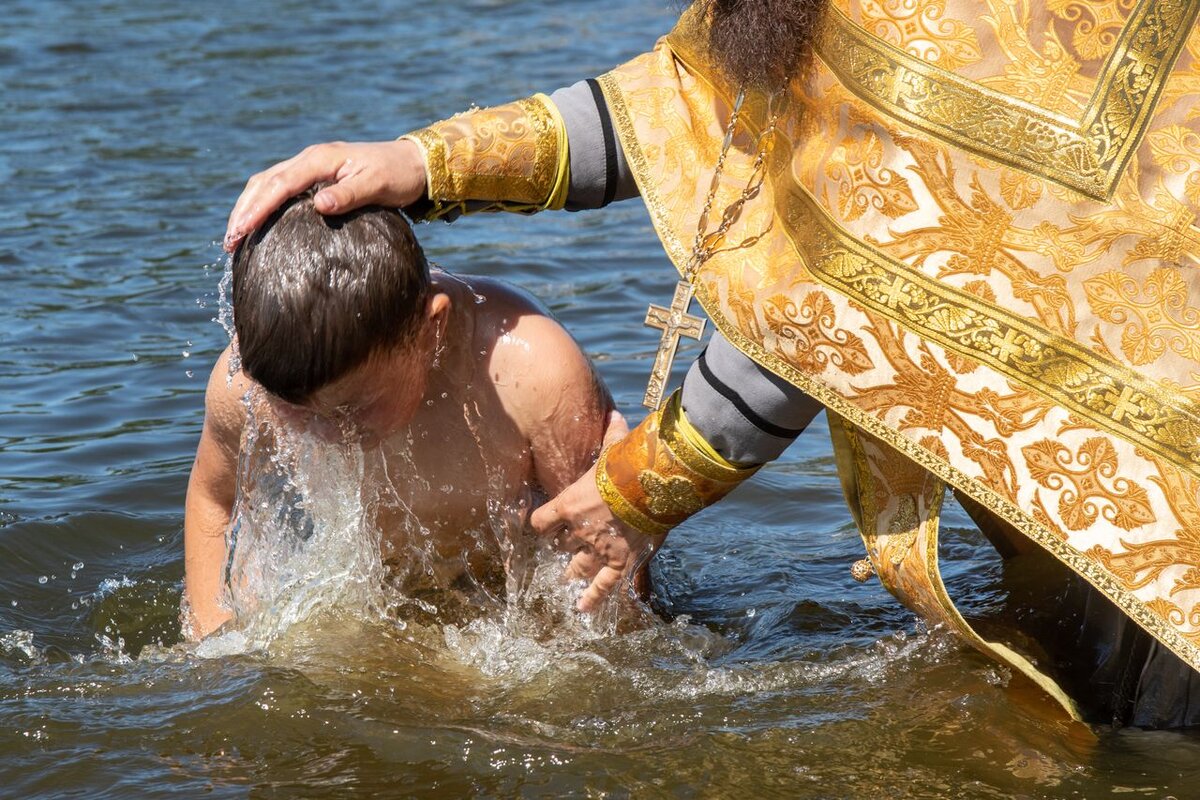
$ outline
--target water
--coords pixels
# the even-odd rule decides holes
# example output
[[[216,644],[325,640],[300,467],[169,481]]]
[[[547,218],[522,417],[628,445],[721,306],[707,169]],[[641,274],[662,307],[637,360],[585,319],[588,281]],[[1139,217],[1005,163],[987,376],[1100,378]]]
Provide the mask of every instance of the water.
[[[466,796],[1037,797],[1192,796],[1200,746],[1183,734],[1099,731],[1091,740],[1012,697],[1007,675],[937,631],[927,631],[874,584],[854,584],[847,568],[862,552],[843,505],[822,423],[729,501],[676,532],[654,566],[661,617],[628,620],[620,627],[567,614],[545,574],[475,620],[404,625],[345,594],[323,614],[295,611],[280,630],[203,655],[178,643],[183,494],[201,423],[204,378],[227,338],[217,318],[222,259],[214,243],[245,176],[313,141],[389,138],[436,117],[574,82],[646,49],[671,23],[671,9],[645,0],[451,3],[301,2],[154,4],[140,0],[7,2],[0,37],[0,174],[6,194],[0,213],[0,796]],[[432,257],[451,270],[506,277],[548,302],[596,361],[624,412],[635,418],[656,339],[639,325],[647,303],[669,297],[674,279],[640,205],[631,202],[597,214],[479,218],[418,229]],[[944,555],[951,590],[977,613],[999,605],[998,570],[960,512],[950,512]],[[354,561],[314,560],[319,589]],[[381,596],[365,581],[365,601]]]

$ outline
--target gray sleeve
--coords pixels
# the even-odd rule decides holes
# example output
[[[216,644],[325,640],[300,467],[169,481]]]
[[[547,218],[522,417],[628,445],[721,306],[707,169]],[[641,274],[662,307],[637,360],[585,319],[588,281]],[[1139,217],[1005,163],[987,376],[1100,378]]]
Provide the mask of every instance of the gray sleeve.
[[[572,211],[600,208],[612,202],[637,197],[638,190],[615,132],[604,97],[596,80],[589,79],[555,91],[550,96],[563,118],[567,131],[570,171],[566,209]]]
[[[692,365],[683,383],[682,406],[688,420],[719,454],[730,461],[744,465],[761,464],[776,459],[806,427],[822,408],[821,404],[802,391],[758,364],[735,348],[719,334],[715,334],[706,348]]]

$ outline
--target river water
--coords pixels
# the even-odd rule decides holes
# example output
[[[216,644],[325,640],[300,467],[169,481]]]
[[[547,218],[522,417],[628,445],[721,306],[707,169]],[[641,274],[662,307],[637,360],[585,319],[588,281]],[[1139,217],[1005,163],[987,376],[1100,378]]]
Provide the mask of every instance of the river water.
[[[855,584],[847,568],[863,552],[840,496],[823,420],[731,499],[677,531],[654,563],[658,615],[620,626],[561,612],[548,624],[524,594],[472,621],[405,623],[370,606],[342,602],[272,632],[263,646],[190,647],[179,642],[183,496],[203,414],[203,380],[228,337],[216,320],[224,260],[215,242],[245,176],[313,141],[387,138],[472,105],[494,103],[590,77],[646,49],[672,24],[673,12],[662,0],[410,2],[277,0],[165,4],[139,0],[6,0],[0,32],[0,385],[0,797],[280,796],[1001,797],[1196,796],[1200,743],[1183,733],[1075,729],[1013,696],[1008,675],[939,631],[928,631],[875,584]],[[641,323],[646,303],[668,300],[675,278],[637,201],[590,214],[475,218],[417,229],[431,257],[450,270],[505,277],[545,301],[593,357],[622,409],[635,419],[656,339]],[[969,610],[982,615],[1004,603],[1000,571],[961,511],[950,509],[943,548],[948,584]]]

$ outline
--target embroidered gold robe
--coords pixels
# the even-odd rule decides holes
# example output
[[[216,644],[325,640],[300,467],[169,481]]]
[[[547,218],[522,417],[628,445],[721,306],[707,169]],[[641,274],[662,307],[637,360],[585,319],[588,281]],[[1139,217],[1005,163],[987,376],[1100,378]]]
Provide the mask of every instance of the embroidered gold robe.
[[[819,36],[812,70],[773,100],[750,94],[713,206],[721,210],[743,191],[769,118],[777,117],[765,181],[696,278],[698,300],[723,335],[743,352],[820,400],[829,408],[842,483],[875,569],[891,592],[933,620],[947,622],[979,647],[1037,680],[1069,707],[1069,701],[1017,653],[978,637],[955,609],[937,574],[937,523],[945,487],[957,488],[980,519],[1016,531],[1064,563],[1192,667],[1200,669],[1200,196],[1200,0],[832,0]],[[704,19],[693,9],[654,49],[599,79],[623,149],[666,251],[679,269],[686,264],[736,92],[706,58]],[[536,199],[551,208],[554,188]]]
[[[873,563],[888,588],[925,614],[951,623],[982,648],[1030,673],[1023,659],[974,635],[952,606],[936,572],[937,517],[945,485],[953,486],[1068,565],[1190,665],[1200,668],[1200,229],[1200,38],[1194,23],[1200,3],[1183,0],[920,0],[910,3],[835,0],[826,16],[812,73],[791,87],[781,106],[768,180],[697,279],[699,301],[724,335],[744,352],[821,400],[840,419],[835,436],[844,485]],[[600,79],[623,145],[664,247],[677,266],[684,265],[735,92],[706,60],[701,18],[692,11],[654,50]],[[748,123],[727,162],[717,209],[744,187],[768,111],[766,98],[750,97]]]

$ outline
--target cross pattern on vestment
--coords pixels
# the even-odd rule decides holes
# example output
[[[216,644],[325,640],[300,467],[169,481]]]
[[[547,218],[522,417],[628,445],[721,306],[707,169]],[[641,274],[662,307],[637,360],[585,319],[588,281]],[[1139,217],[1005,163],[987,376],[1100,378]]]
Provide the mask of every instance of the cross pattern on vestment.
[[[1003,363],[1007,364],[1009,359],[1024,353],[1024,346],[1018,340],[1019,333],[1011,328],[1005,331],[1003,339],[994,333],[991,337],[990,343],[995,349],[996,357]]]
[[[880,288],[881,293],[880,300],[889,308],[896,308],[901,304],[906,304],[912,302],[912,297],[909,290],[909,281],[902,276],[896,276],[891,283]]]
[[[1141,413],[1141,409],[1137,402],[1141,397],[1135,395],[1135,390],[1128,386],[1123,386],[1119,395],[1111,391],[1105,393],[1104,400],[1112,404],[1109,414],[1113,420],[1119,422],[1126,416],[1136,417]]]
[[[689,282],[681,280],[677,283],[671,305],[667,308],[652,304],[648,309],[644,325],[662,330],[659,346],[643,400],[643,405],[655,411],[661,406],[665,387],[669,379],[671,368],[681,335],[700,340],[706,324],[706,319],[687,313],[695,290]]]

